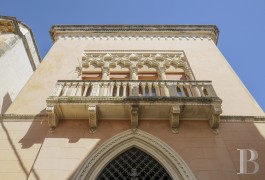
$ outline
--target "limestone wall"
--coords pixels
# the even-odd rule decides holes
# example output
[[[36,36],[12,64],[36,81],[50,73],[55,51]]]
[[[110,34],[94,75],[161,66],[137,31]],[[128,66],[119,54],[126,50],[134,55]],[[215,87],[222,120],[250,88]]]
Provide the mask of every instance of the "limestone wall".
[[[28,57],[23,44],[22,40],[19,38],[17,38],[15,45],[10,48],[12,49],[7,50],[0,58],[0,82],[1,86],[0,91],[0,105],[1,113],[5,113],[5,112],[11,103],[13,102],[17,95],[26,83],[32,74],[33,70],[28,59]]]
[[[29,179],[67,179],[73,176],[73,175],[91,153],[104,142],[118,133],[130,129],[130,121],[100,121],[98,129],[94,134],[90,134],[88,128],[88,121],[80,120],[67,120],[61,121],[60,126],[51,134],[48,133],[48,128],[47,123],[44,119],[33,122],[25,122],[25,120],[20,120],[20,122],[1,122],[0,131],[0,179],[26,179],[29,175]],[[179,130],[179,134],[173,134],[169,127],[169,121],[140,121],[139,128],[155,136],[166,143],[174,149],[187,164],[195,176],[198,180],[227,179],[265,179],[265,158],[264,154],[265,146],[265,123],[221,123],[218,136],[212,132],[206,121],[183,121]],[[257,161],[260,165],[260,169],[257,174],[251,175],[238,175],[239,169],[239,151],[236,149],[254,149],[258,152],[259,156]],[[249,172],[253,168],[250,162],[249,167]]]
[[[262,116],[264,113],[249,93],[218,49],[213,41],[209,38],[197,38],[153,39],[130,39],[100,38],[73,37],[69,38],[60,38],[56,41],[40,66],[15,102],[11,107],[7,113],[14,113],[23,114],[27,113],[32,114],[39,114],[46,106],[45,99],[51,94],[52,88],[58,79],[65,80],[79,79],[79,78],[75,68],[80,66],[82,54],[84,50],[183,50],[186,55],[195,76],[196,80],[212,80],[214,88],[218,95],[223,101],[222,107],[223,111],[223,115],[247,115]]]

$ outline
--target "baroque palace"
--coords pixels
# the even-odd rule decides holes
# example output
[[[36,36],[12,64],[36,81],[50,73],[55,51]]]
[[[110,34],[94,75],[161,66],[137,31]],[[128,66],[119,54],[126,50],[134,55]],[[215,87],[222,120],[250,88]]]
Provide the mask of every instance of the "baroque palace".
[[[0,179],[138,179],[216,179],[265,179],[265,117],[264,113],[232,69],[217,47],[219,31],[215,25],[53,25],[49,31],[54,44],[45,57],[30,78],[14,100],[1,115],[0,140]],[[248,162],[247,174],[241,171],[240,151],[237,149],[254,149],[258,155],[254,162]],[[12,34],[18,39],[23,38],[14,31],[3,30],[0,36]],[[7,19],[1,18],[0,27],[6,30]],[[15,56],[4,61],[22,61]],[[14,26],[10,20],[9,26]]]

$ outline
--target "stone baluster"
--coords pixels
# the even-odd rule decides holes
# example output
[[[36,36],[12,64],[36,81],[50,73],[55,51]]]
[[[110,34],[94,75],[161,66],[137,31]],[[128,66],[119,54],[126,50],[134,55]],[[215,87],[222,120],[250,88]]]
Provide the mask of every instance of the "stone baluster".
[[[203,83],[198,83],[198,88],[202,97],[205,97],[203,90]]]
[[[152,96],[152,82],[147,82],[149,92],[149,96]]]
[[[184,91],[183,87],[183,83],[179,83],[178,86],[179,87],[181,91],[182,97],[186,97],[185,91]]]
[[[114,82],[110,82],[109,88],[109,92],[108,96],[113,96]]]
[[[169,92],[169,96],[177,96],[177,88],[176,90],[177,83],[175,82],[167,82]]]
[[[83,82],[79,82],[77,86],[77,90],[75,95],[78,96],[82,96],[82,88],[84,83]]]
[[[52,94],[52,96],[60,96],[65,84],[64,82],[57,82],[56,86]]]
[[[64,88],[63,96],[67,96],[68,95],[68,91],[71,86],[71,83],[67,82]]]
[[[165,88],[165,83],[163,82],[158,83],[160,84],[161,92],[161,96],[166,96],[165,93],[164,86]]]
[[[156,96],[161,96],[160,93],[159,83],[157,82],[152,83],[154,84],[154,87],[156,92]]]
[[[92,86],[91,96],[99,96],[100,90],[100,84],[102,84],[98,82],[94,82],[93,81]]]
[[[191,97],[193,96],[190,89],[189,83],[185,83],[184,86],[186,89],[188,93],[188,96]]]
[[[145,91],[146,83],[147,82],[141,82],[142,96],[147,96]]]
[[[85,86],[84,84],[85,88],[83,94],[83,96],[86,96],[87,94],[87,92],[89,88],[90,84],[90,82],[85,82]],[[88,94],[88,96],[89,96],[89,95]]]
[[[120,92],[121,82],[116,82],[116,97],[119,97],[120,96]]]
[[[108,82],[104,82],[102,88],[103,89],[102,92],[102,96],[108,96],[108,90],[109,88],[108,87],[109,83]]]
[[[99,91],[99,95],[97,96],[103,96],[104,94],[104,84],[102,83],[98,83],[100,84]]]
[[[77,82],[73,82],[71,88],[71,92],[70,96],[75,96],[76,95],[78,83]]]
[[[197,84],[196,83],[192,83],[192,90],[195,97],[201,97],[201,95]]]
[[[126,95],[127,89],[127,82],[123,82],[122,84],[123,88],[123,97],[124,97],[128,96]]]

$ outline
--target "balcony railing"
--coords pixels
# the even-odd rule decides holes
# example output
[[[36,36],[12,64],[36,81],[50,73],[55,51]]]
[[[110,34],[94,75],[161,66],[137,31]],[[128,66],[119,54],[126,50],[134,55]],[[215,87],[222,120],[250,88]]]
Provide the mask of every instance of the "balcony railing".
[[[142,119],[151,120],[158,119],[162,120],[169,119],[173,132],[179,127],[179,120],[209,120],[211,128],[218,128],[221,111],[221,100],[216,94],[210,81],[187,81],[157,80],[153,81],[149,80],[125,80],[121,81],[111,80],[92,81],[72,80],[60,80],[57,83],[51,96],[47,100],[47,112],[49,116],[49,124],[51,128],[55,128],[60,119],[88,119],[91,130],[96,128],[98,119],[131,119],[132,128],[137,128],[138,124],[138,119]]]
[[[65,80],[61,80],[57,82],[57,83],[52,96],[63,97],[144,97],[142,98],[150,97],[170,97],[181,98],[204,97],[213,98],[217,96],[210,81],[180,81],[160,80],[152,81],[148,80],[144,80],[138,81],[132,80],[114,81],[116,80],[104,81],[91,81]]]

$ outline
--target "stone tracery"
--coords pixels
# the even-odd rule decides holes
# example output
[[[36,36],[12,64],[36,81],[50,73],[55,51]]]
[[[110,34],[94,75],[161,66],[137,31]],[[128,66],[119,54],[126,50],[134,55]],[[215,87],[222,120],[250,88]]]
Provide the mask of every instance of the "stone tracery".
[[[109,68],[114,68],[119,65],[125,67],[129,69],[131,73],[131,79],[137,80],[138,69],[146,65],[151,68],[155,68],[160,76],[160,79],[165,79],[163,75],[167,69],[171,66],[178,68],[182,68],[189,79],[193,81],[194,77],[192,74],[192,71],[190,67],[183,51],[165,52],[153,51],[155,52],[141,51],[122,52],[112,51],[114,52],[108,51],[100,51],[96,52],[92,51],[85,51],[82,58],[82,68],[86,68],[92,65],[102,68],[103,77],[109,75]],[[106,78],[101,78],[104,79]]]

